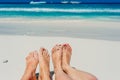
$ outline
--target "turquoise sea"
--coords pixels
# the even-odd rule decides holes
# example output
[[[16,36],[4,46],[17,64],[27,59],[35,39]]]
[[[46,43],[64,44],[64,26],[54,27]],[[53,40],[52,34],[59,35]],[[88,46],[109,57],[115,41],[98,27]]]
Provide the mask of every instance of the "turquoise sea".
[[[88,18],[96,18],[103,17],[115,19],[120,19],[120,4],[0,4],[0,17],[8,17],[6,18],[11,17],[24,17],[31,18],[29,17],[36,18],[56,18],[60,19],[61,18],[67,19],[71,19],[75,18],[73,19]]]

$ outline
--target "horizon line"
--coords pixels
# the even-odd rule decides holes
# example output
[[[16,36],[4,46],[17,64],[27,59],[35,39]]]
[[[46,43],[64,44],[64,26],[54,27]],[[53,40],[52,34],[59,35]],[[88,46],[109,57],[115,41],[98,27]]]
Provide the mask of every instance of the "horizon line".
[[[37,3],[40,4],[120,4],[120,2],[87,2],[75,3],[67,3],[55,2],[47,2],[45,3]],[[0,4],[30,4],[30,2],[0,2]]]

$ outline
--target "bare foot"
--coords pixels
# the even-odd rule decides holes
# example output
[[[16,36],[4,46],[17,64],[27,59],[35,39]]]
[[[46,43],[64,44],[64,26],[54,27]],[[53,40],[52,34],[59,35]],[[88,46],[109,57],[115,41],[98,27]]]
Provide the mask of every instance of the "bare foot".
[[[57,45],[53,47],[52,52],[52,59],[54,67],[55,76],[55,80],[72,80],[66,73],[65,74],[62,68],[62,52],[63,54],[62,49],[62,45]]]
[[[50,57],[47,50],[43,48],[42,47],[39,51],[39,58],[40,72],[39,79],[44,80],[50,80],[50,68],[49,70]]]
[[[54,69],[55,72],[59,70],[62,70],[62,65],[61,67],[62,63],[62,60],[61,62],[62,56],[62,45],[55,45],[52,50],[52,59],[54,67],[55,71]]]
[[[38,59],[38,55],[37,51],[34,51],[30,53],[29,54],[26,58],[26,68],[23,76],[21,80],[32,80],[30,79],[35,80],[36,80],[36,76],[35,73],[39,60]]]
[[[65,66],[69,66],[70,65],[70,61],[72,53],[72,49],[69,44],[63,44],[63,51],[62,62],[62,66],[63,70],[67,67]]]
[[[69,44],[64,44],[63,46],[63,50],[62,63],[62,67],[64,71],[64,73],[65,71],[68,76],[69,74],[69,78],[70,77],[74,80],[97,80],[96,77],[89,73],[75,69],[70,66],[70,61],[72,53],[72,49]]]

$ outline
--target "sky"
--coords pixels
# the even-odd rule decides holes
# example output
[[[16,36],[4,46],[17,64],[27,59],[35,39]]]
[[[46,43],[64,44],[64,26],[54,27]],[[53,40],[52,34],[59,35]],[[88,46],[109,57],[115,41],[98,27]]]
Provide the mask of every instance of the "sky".
[[[120,3],[120,0],[72,0],[70,1],[75,1],[88,2],[99,2],[97,3],[102,2],[106,2],[104,3],[108,2],[106,3],[112,3],[113,2],[118,3],[116,2]],[[0,0],[0,2],[29,2],[33,0],[31,0]],[[63,0],[45,0],[49,2],[51,1],[54,2],[59,2]]]

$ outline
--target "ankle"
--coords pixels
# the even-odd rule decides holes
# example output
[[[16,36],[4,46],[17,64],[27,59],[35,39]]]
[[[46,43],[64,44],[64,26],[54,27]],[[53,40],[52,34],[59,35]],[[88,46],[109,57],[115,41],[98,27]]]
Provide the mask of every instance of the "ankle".
[[[50,80],[50,73],[41,73],[39,76],[39,80]]]

